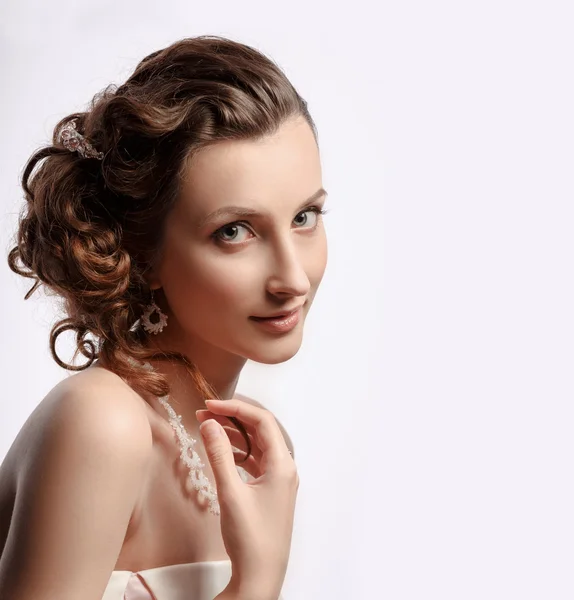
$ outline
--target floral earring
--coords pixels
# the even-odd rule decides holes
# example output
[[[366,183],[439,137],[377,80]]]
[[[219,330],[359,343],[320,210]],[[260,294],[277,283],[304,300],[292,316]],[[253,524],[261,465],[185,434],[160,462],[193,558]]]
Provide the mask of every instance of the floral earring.
[[[144,329],[149,333],[157,334],[165,328],[167,324],[167,315],[161,311],[161,310],[154,300],[154,291],[152,288],[151,293],[151,303],[146,308],[141,318]],[[151,322],[150,318],[155,311],[158,315],[158,322]]]

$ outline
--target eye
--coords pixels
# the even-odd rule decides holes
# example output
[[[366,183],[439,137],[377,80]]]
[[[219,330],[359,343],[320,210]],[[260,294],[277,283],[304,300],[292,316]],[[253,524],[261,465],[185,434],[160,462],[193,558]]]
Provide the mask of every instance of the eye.
[[[248,237],[241,238],[237,231],[244,230],[249,233],[251,232],[248,226],[241,222],[233,222],[223,226],[210,235],[218,243],[226,245],[239,245],[248,240]],[[297,228],[306,229],[316,229],[319,219],[319,215],[324,215],[327,211],[318,206],[312,206],[299,213],[294,220],[298,226]],[[308,224],[309,220],[307,213],[313,213],[315,217],[312,217],[311,224]]]
[[[327,213],[318,206],[313,206],[299,213],[294,220],[296,221],[299,217],[303,216],[302,222],[297,223],[303,228],[314,228],[318,223],[319,219],[319,215],[323,215]],[[315,216],[311,220],[311,225],[308,225],[309,217],[305,216],[307,213],[311,213]]]
[[[212,235],[215,239],[224,243],[240,243],[244,241],[240,237],[238,242],[237,231],[243,229],[249,231],[247,227],[243,224],[239,223],[231,223],[222,227],[213,233]]]

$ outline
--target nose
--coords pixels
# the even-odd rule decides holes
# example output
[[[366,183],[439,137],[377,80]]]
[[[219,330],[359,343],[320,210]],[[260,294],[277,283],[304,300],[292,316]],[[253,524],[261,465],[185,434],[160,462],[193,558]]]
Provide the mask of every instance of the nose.
[[[268,277],[266,286],[269,293],[279,297],[302,296],[306,296],[309,292],[311,285],[301,256],[299,255],[298,248],[291,242],[286,241],[277,245],[273,253],[271,274]]]

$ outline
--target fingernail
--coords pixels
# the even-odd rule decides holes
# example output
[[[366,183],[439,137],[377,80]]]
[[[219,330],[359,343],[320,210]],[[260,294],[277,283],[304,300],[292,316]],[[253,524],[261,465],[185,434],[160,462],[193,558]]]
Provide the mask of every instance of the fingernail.
[[[219,423],[213,419],[208,419],[200,425],[200,431],[204,437],[208,440],[213,440],[219,437],[222,433],[222,429]]]
[[[200,409],[195,411],[196,417],[196,419],[199,415],[199,413],[206,413],[211,412],[205,409]]]

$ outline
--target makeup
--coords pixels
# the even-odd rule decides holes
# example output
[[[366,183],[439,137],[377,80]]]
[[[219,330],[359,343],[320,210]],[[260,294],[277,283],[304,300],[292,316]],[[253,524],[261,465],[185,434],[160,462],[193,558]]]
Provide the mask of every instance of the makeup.
[[[268,331],[276,333],[285,333],[291,331],[299,322],[301,314],[301,307],[286,317],[265,318],[251,317],[249,318]]]

